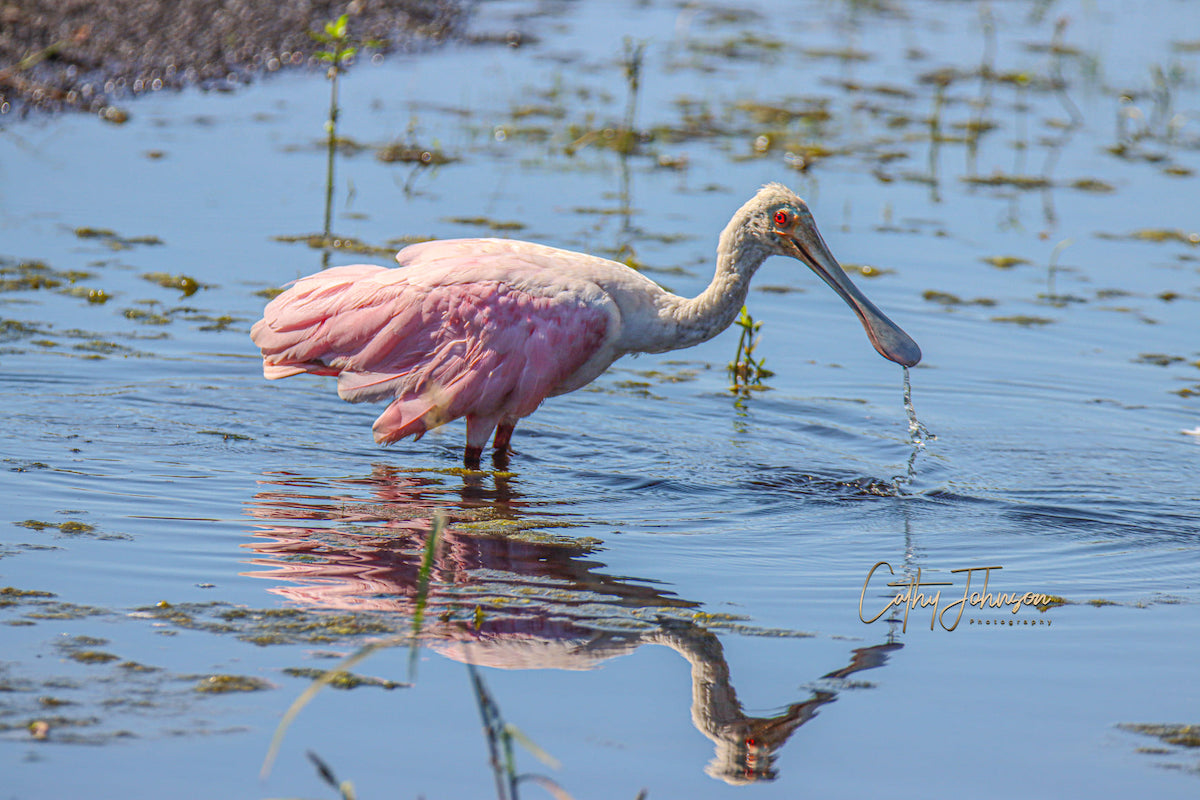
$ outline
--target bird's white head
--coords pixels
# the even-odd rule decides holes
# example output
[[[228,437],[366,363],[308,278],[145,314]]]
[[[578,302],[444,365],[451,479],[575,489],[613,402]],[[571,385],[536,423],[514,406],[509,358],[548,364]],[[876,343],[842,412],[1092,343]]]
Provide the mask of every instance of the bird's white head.
[[[823,240],[807,204],[783,184],[771,183],[765,186],[737,212],[722,237],[722,245],[733,244],[734,238],[740,238],[741,250],[754,252],[759,263],[768,255],[782,255],[794,258],[806,264],[854,310],[876,350],[886,358],[907,367],[917,364],[921,358],[921,352],[915,341],[882,313],[849,279]]]

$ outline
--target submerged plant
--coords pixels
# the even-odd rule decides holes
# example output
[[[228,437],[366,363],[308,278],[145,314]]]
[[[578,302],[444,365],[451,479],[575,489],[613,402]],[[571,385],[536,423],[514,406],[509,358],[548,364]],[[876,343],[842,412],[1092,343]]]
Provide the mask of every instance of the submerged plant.
[[[766,388],[763,384],[763,380],[775,374],[764,367],[765,358],[754,358],[754,352],[759,342],[759,331],[762,325],[762,321],[755,321],[749,313],[747,307],[743,306],[737,319],[734,323],[740,330],[735,359],[729,363],[728,368],[733,380],[731,391],[740,393],[753,388]]]
[[[352,781],[339,781],[330,766],[314,752],[310,750],[307,754],[308,759],[312,762],[323,782],[338,791],[341,800],[355,800],[357,796]]]
[[[555,797],[570,800],[571,796],[557,783],[544,775],[529,773],[517,773],[513,742],[518,742],[543,763],[555,769],[559,766],[557,761],[532,741],[516,726],[505,721],[498,706],[488,690],[482,675],[472,662],[467,665],[489,749],[489,760],[494,776],[498,800],[519,800],[519,787],[522,782],[531,782],[541,786]]]

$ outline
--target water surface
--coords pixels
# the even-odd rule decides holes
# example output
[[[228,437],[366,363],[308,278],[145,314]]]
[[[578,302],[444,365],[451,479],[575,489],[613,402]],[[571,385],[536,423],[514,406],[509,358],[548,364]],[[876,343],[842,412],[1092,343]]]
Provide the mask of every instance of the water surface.
[[[322,134],[328,86],[321,74],[279,75],[235,94],[156,94],[132,102],[125,126],[77,116],[0,121],[0,401],[4,410],[0,556],[0,616],[0,772],[11,796],[332,796],[304,757],[312,749],[363,796],[485,796],[495,790],[466,663],[476,664],[505,717],[559,761],[555,770],[518,746],[518,770],[549,774],[574,797],[727,797],[751,781],[772,795],[1195,796],[1198,753],[1118,725],[1200,723],[1197,687],[1200,367],[1196,214],[1198,48],[1184,24],[1196,11],[1177,0],[1108,8],[1091,3],[797,3],[733,11],[704,5],[496,2],[478,8],[472,31],[530,33],[522,47],[453,45],[356,67],[343,78],[341,133],[366,147],[338,158],[334,232],[384,249],[406,237],[511,236],[635,260],[662,285],[691,296],[707,285],[718,231],[760,184],[778,179],[807,197],[827,242],[871,299],[920,343],[926,358],[912,373],[915,409],[936,437],[914,451],[902,403],[901,371],[873,352],[852,314],[805,269],[779,258],[762,267],[751,298],[769,390],[729,392],[735,331],[688,351],[622,361],[589,388],[551,401],[519,427],[508,473],[460,471],[462,425],[381,450],[369,438],[377,407],[344,405],[326,378],[264,382],[248,332],[273,288],[322,267],[322,251],[276,239],[320,231],[324,193]],[[325,689],[290,728],[269,779],[256,777],[279,716],[335,657],[411,628],[421,553],[437,509],[451,521],[434,566],[418,672],[411,688]],[[1069,602],[1043,611],[970,611],[956,630],[930,629],[930,609],[863,624],[894,592],[866,574],[880,560],[902,574],[963,585],[960,568],[994,565],[992,590],[1052,594]],[[623,37],[645,41],[632,154],[608,147],[626,112]],[[457,159],[437,167],[380,162],[374,149],[397,142]],[[409,681],[408,649],[376,652],[355,673]],[[198,692],[212,674],[267,681],[259,692]],[[331,263],[386,262],[384,255],[335,252]],[[43,742],[27,726],[49,723]]]

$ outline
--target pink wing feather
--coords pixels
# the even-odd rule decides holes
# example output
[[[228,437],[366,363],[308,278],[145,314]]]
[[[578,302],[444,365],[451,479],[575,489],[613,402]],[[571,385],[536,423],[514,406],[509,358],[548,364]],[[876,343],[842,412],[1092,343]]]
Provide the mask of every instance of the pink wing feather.
[[[387,444],[410,434],[416,436],[453,419],[467,416],[469,439],[489,435],[498,422],[526,417],[598,351],[609,327],[608,299],[596,285],[553,264],[555,251],[536,246],[524,253],[507,243],[433,242],[408,248],[399,255],[403,269],[362,266],[337,267],[300,280],[268,305],[261,320],[252,327],[251,336],[262,350],[265,377],[272,379],[303,373],[338,376],[338,393],[346,401],[393,400],[373,425],[376,441]]]

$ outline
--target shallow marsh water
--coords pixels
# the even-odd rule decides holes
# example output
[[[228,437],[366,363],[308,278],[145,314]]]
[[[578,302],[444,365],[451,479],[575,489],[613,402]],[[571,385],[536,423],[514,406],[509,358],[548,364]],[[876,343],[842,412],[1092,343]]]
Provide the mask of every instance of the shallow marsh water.
[[[381,248],[402,237],[510,235],[598,253],[630,255],[671,290],[694,295],[707,283],[717,232],[760,183],[779,179],[807,197],[829,244],[871,298],[921,344],[926,358],[912,373],[916,411],[937,437],[914,452],[903,407],[900,369],[875,355],[850,312],[796,263],[768,261],[751,296],[771,388],[739,397],[727,388],[735,331],[689,351],[623,361],[587,390],[552,400],[519,428],[508,473],[462,473],[460,425],[382,450],[369,437],[377,407],[343,405],[326,379],[264,382],[247,332],[272,288],[321,267],[321,251],[275,239],[318,232],[322,218],[326,84],[321,74],[280,75],[234,94],[161,94],[133,101],[123,127],[80,116],[0,121],[0,394],[3,443],[0,600],[0,767],[4,796],[331,796],[303,755],[313,749],[363,796],[483,797],[495,791],[465,661],[478,665],[504,715],[560,762],[554,770],[518,746],[518,770],[547,773],[575,797],[731,797],[752,781],[770,795],[1195,796],[1200,757],[1185,732],[1168,742],[1121,725],[1200,725],[1199,652],[1200,270],[1195,169],[1200,168],[1200,52],[1190,3],[797,3],[738,12],[704,5],[487,2],[475,13],[475,32],[528,34],[522,47],[456,45],[358,67],[342,78],[341,134],[370,147],[338,157],[334,231]],[[279,716],[335,657],[411,627],[421,549],[437,508],[452,519],[436,565],[415,685],[324,690],[297,718],[266,781],[257,775]],[[969,610],[956,630],[930,629],[930,609],[863,624],[894,592],[866,574],[878,560],[962,592],[962,568],[994,565],[992,591],[1045,593],[1070,601],[1043,611]],[[632,154],[607,147],[626,109],[622,37],[646,41]],[[396,142],[458,159],[435,168],[379,161],[372,150]],[[408,651],[398,646],[354,666],[356,674],[408,681]],[[333,264],[387,259],[335,252]],[[254,679],[231,687],[210,675]]]

